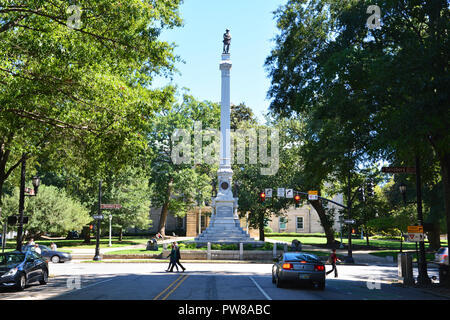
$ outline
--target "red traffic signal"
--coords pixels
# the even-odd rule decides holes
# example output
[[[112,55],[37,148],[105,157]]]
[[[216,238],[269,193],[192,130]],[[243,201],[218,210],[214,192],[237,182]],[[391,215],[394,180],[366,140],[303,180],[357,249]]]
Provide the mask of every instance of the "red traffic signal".
[[[93,225],[90,225],[89,227],[92,232],[93,229]]]
[[[295,199],[296,203],[299,203],[301,199],[300,194],[299,196],[298,194],[294,196],[294,201]]]
[[[266,196],[267,195],[263,192],[261,192],[259,196],[262,203],[263,201],[264,203]]]

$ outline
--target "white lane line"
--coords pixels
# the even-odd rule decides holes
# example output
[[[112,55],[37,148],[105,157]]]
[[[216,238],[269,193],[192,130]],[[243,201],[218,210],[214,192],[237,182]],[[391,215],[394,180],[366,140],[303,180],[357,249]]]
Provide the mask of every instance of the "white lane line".
[[[253,278],[253,277],[250,276],[249,279],[251,279],[256,286],[260,291],[266,298],[268,300],[272,300],[272,299],[259,285]]]

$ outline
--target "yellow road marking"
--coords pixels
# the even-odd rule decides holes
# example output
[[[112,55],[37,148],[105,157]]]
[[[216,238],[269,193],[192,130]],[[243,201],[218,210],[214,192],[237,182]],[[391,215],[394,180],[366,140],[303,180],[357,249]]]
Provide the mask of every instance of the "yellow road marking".
[[[161,300],[166,300],[182,283],[187,279],[189,275],[185,275],[183,279],[177,283],[177,284],[165,297]]]
[[[173,281],[167,288],[160,293],[154,298],[153,299],[153,300],[157,300],[173,286],[184,277],[187,277],[187,275],[181,275]],[[164,298],[167,298],[168,294],[167,296]],[[172,291],[169,293],[170,294]]]

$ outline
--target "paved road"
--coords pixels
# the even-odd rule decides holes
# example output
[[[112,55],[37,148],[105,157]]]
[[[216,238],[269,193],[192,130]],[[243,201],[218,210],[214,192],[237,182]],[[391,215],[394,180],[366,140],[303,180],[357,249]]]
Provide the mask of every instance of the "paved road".
[[[34,284],[22,292],[16,292],[10,289],[0,289],[0,299],[14,299],[105,300],[115,299],[124,300],[304,300],[353,300],[406,299],[435,300],[444,298],[411,288],[404,288],[392,283],[397,277],[397,268],[385,266],[339,266],[339,278],[327,278],[327,285],[325,291],[308,288],[277,288],[271,281],[271,264],[197,263],[185,263],[186,273],[165,273],[166,264],[156,263],[73,263],[50,264],[50,282],[44,286]],[[434,275],[436,271],[430,270],[429,275]]]

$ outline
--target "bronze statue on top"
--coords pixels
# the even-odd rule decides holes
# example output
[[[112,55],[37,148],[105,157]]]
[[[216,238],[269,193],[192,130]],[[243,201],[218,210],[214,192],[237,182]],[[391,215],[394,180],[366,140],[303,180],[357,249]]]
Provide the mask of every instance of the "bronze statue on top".
[[[226,28],[226,32],[223,37],[224,39],[223,41],[224,45],[223,50],[223,54],[228,54],[229,52],[230,45],[231,43],[231,39],[232,39],[231,35],[229,31],[231,30],[227,29]]]

